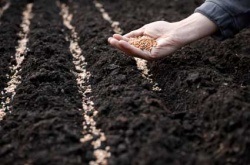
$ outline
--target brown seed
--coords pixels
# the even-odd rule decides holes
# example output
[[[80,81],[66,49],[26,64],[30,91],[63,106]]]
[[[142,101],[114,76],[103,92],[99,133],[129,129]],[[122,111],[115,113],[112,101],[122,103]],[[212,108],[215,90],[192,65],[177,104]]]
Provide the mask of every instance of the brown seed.
[[[150,50],[157,45],[157,44],[156,40],[148,36],[138,36],[140,37],[133,38],[129,38],[129,44],[130,44],[142,50],[152,51]]]

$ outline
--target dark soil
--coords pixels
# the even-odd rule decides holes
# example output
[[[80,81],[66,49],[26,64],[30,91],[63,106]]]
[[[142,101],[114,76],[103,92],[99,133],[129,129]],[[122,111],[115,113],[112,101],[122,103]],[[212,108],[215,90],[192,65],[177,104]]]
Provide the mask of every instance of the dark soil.
[[[250,50],[249,43],[250,30],[245,30],[232,39],[222,42],[207,38],[187,46],[167,58],[149,63],[149,67],[153,76],[154,81],[162,88],[161,92],[152,91],[152,85],[142,77],[134,59],[110,47],[107,42],[107,38],[113,33],[109,23],[103,19],[91,0],[83,0],[73,1],[61,0],[69,5],[70,11],[74,14],[73,23],[80,38],[79,42],[88,65],[86,69],[91,73],[91,78],[89,83],[92,87],[93,102],[99,113],[95,119],[99,128],[105,133],[108,142],[101,147],[111,146],[110,165],[147,164],[174,164],[178,165],[187,164],[207,165],[218,164],[250,164],[250,74]],[[22,80],[12,103],[13,108],[0,123],[0,164],[86,164],[93,159],[93,149],[89,142],[83,144],[78,141],[82,136],[83,113],[81,110],[81,97],[77,90],[76,78],[72,72],[74,70],[73,59],[69,51],[69,42],[65,38],[68,32],[63,25],[59,10],[54,1],[48,0],[36,0],[33,6],[34,17],[31,22],[31,31],[29,35],[28,51],[20,73]],[[189,15],[202,1],[194,0],[185,1],[179,0],[163,1],[147,0],[143,1],[123,0],[118,1],[110,0],[101,0],[105,8],[115,21],[119,21],[123,29],[127,32],[150,22],[160,20],[177,21]],[[6,11],[1,20],[6,17],[13,17],[9,20],[21,19],[20,14],[12,15]],[[8,70],[2,73],[3,82],[1,78],[2,87],[6,85],[7,80],[4,75]],[[14,46],[17,42],[17,38],[10,44],[3,42],[8,46],[13,46],[13,55],[15,51]],[[23,8],[12,8],[8,9],[21,12]],[[6,61],[2,63],[6,69],[10,61]],[[12,30],[7,30],[7,36],[17,35],[8,32]],[[0,37],[7,38],[1,32]],[[20,1],[12,1],[17,5]],[[22,1],[24,7],[27,1]],[[8,29],[14,28],[10,24]]]

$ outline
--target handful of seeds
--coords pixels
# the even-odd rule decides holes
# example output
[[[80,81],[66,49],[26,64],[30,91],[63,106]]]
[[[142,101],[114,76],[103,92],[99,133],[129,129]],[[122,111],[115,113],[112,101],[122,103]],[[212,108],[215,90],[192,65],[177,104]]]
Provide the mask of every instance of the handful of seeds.
[[[150,50],[157,45],[157,44],[156,40],[148,36],[138,36],[140,37],[133,38],[129,38],[129,44],[130,44],[142,50],[152,51]]]

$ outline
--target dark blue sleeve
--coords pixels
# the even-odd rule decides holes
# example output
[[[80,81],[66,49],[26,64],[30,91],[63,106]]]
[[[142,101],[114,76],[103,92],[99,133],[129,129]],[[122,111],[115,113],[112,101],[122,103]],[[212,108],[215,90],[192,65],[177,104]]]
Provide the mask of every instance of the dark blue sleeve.
[[[214,34],[213,37],[219,40],[223,40],[232,37],[241,30],[247,27],[249,27],[250,23],[250,0],[206,0],[202,5],[195,10],[195,12],[199,12],[207,17],[217,25],[219,29],[217,33]]]

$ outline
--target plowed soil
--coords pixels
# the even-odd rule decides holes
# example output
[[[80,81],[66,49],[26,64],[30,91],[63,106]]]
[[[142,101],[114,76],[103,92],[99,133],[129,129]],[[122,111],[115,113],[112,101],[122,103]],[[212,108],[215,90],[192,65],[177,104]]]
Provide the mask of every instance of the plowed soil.
[[[73,13],[72,24],[79,36],[79,43],[87,64],[86,68],[91,74],[89,83],[92,87],[91,97],[98,114],[95,118],[97,125],[106,136],[106,143],[102,144],[101,149],[110,146],[111,156],[108,160],[108,164],[113,165],[150,165],[154,164],[161,165],[171,164],[176,165],[191,165],[235,164],[250,165],[250,45],[250,30],[244,30],[234,38],[221,42],[208,38],[196,42],[183,48],[172,55],[164,59],[148,63],[152,78],[161,87],[162,91],[153,91],[151,83],[143,77],[133,58],[127,56],[108,45],[107,38],[113,34],[110,24],[102,18],[101,14],[91,0],[60,0],[68,5],[71,13]],[[78,91],[73,58],[69,50],[69,41],[65,39],[69,34],[60,15],[60,10],[55,1],[49,0],[34,0],[33,17],[30,28],[28,47],[20,73],[21,83],[16,90],[16,94],[11,103],[11,110],[6,112],[6,116],[0,122],[0,164],[88,164],[95,159],[91,140],[84,143],[79,142],[83,136],[82,132],[83,114],[81,95]],[[115,21],[119,21],[122,28],[126,33],[147,23],[158,20],[177,21],[191,14],[202,1],[196,0],[171,0],[167,1],[161,0],[156,1],[152,0],[139,1],[129,0],[100,0],[106,10]],[[2,91],[8,80],[6,73],[11,74],[9,68],[10,63],[16,63],[10,59],[15,54],[22,15],[25,5],[32,1],[24,1],[12,0],[10,8],[6,10],[0,20],[0,79],[0,90]]]

